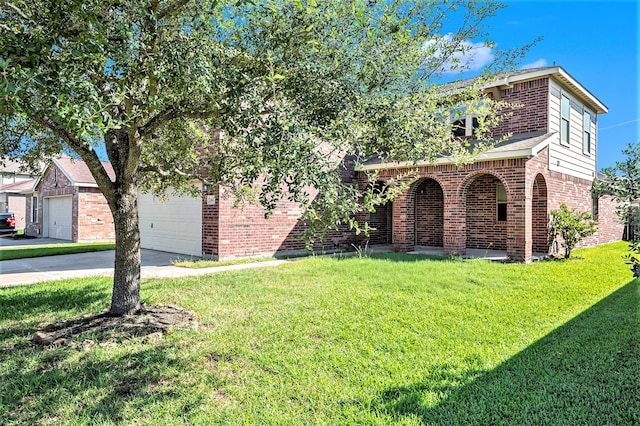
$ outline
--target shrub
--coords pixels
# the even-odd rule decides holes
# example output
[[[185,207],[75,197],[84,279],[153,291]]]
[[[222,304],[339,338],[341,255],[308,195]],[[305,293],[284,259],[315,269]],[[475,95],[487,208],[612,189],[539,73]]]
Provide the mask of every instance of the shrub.
[[[596,231],[595,222],[589,213],[575,209],[570,209],[563,202],[558,210],[552,210],[550,213],[552,217],[549,230],[549,242],[557,241],[558,236],[562,238],[563,245],[565,249],[565,258],[569,258],[573,249],[584,238],[594,234]]]

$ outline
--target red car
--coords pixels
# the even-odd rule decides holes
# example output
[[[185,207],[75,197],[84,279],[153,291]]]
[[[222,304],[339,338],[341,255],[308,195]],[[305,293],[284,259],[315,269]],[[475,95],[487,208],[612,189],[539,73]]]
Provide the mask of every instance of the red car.
[[[15,232],[15,228],[16,222],[15,217],[13,213],[0,213],[0,233],[11,233]]]

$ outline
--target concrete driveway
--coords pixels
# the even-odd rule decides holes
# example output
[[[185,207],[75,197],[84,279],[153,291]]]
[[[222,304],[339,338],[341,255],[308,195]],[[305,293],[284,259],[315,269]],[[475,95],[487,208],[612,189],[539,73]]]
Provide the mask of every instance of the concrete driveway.
[[[63,279],[93,276],[113,276],[113,270],[115,255],[115,250],[62,255],[0,261],[0,288]],[[173,278],[203,275],[225,271],[277,265],[286,262],[282,260],[277,260],[198,269],[191,269],[171,266],[172,260],[180,258],[185,259],[186,255],[141,249],[142,263],[141,278]],[[37,239],[35,240],[26,240],[33,244],[33,242],[46,239]],[[68,241],[54,240],[53,241],[69,243]],[[52,240],[48,242],[41,244],[50,244]],[[13,240],[19,242],[25,240]]]
[[[9,234],[2,234],[0,237],[0,247],[18,246],[39,245],[57,244],[70,243],[71,241],[55,239],[47,238],[14,238]]]

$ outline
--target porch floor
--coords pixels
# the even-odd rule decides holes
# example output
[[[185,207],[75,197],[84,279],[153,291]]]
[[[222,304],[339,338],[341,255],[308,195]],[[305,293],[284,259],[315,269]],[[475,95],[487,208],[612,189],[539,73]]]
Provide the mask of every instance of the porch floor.
[[[504,262],[509,261],[506,251],[496,250],[475,249],[467,248],[465,254],[459,257],[467,259],[474,258],[481,258],[494,261],[499,261]],[[447,255],[442,247],[416,246],[413,251],[408,252],[408,254],[417,254],[437,256],[445,256]],[[393,245],[373,245],[368,248],[367,252],[376,253],[393,252]],[[548,257],[548,255],[543,253],[533,253],[532,261],[536,261]]]
[[[494,261],[504,262],[509,261],[506,251],[499,250],[477,249],[467,248],[464,255],[459,257],[467,259],[476,258],[481,258]],[[445,256],[444,248],[440,247],[416,246],[414,250],[407,254],[423,254],[441,256]],[[548,257],[548,255],[543,253],[533,253],[531,261],[536,261]]]

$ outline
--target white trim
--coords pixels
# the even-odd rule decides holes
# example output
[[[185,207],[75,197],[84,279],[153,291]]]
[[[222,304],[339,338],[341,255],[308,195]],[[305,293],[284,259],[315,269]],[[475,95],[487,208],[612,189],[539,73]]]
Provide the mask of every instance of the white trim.
[[[503,151],[488,151],[477,156],[473,161],[486,161],[503,159],[522,158],[530,158],[538,154],[544,148],[549,145],[551,136],[538,144],[530,148],[526,149]],[[429,162],[424,160],[415,162],[410,161],[396,162],[391,162],[363,165],[356,167],[356,171],[394,169],[399,168],[407,168],[425,166],[430,166],[452,164],[456,164],[451,157],[442,157],[433,162]]]

